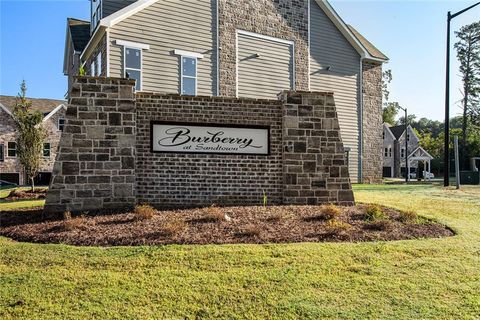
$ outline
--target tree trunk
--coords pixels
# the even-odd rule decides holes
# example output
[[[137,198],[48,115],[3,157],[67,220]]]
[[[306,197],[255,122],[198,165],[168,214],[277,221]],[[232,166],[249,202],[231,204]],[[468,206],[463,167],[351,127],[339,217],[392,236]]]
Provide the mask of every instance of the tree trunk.
[[[34,178],[32,177],[30,178],[31,182],[31,192],[34,193]]]
[[[468,98],[469,94],[467,85],[465,85],[464,92],[463,110],[462,133],[462,142],[461,153],[460,164],[462,169],[465,170],[465,166],[467,154],[466,148],[467,146],[467,124],[468,126],[467,120],[467,116]]]

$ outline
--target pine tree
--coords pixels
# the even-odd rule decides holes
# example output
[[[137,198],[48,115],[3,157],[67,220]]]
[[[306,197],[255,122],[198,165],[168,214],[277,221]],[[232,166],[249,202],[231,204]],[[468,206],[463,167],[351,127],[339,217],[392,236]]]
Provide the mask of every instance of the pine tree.
[[[17,149],[19,160],[24,168],[26,176],[27,176],[31,183],[32,193],[34,190],[34,179],[37,175],[39,170],[43,147],[43,142],[46,136],[45,130],[42,126],[43,115],[38,111],[32,110],[31,102],[27,101],[26,96],[26,85],[24,80],[21,86],[21,93],[17,98],[16,104],[13,111],[13,115],[18,128]]]

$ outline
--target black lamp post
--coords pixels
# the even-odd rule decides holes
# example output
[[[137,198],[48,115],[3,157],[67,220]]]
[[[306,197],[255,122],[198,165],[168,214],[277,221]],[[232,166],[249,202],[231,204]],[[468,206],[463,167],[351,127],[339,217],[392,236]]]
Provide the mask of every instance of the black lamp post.
[[[449,92],[450,54],[450,23],[452,19],[461,14],[467,11],[480,4],[480,2],[478,2],[458,12],[453,14],[449,11],[447,15],[447,37],[446,60],[446,72],[445,105],[445,126],[444,130],[445,134],[444,149],[444,185],[445,187],[449,186],[449,163],[450,159],[449,152],[449,131],[450,127],[449,120]]]
[[[400,106],[397,107],[405,112],[405,155],[405,174],[406,172],[405,178],[405,182],[408,183],[409,174],[408,161],[408,130],[407,132],[408,127],[407,108],[404,108]]]

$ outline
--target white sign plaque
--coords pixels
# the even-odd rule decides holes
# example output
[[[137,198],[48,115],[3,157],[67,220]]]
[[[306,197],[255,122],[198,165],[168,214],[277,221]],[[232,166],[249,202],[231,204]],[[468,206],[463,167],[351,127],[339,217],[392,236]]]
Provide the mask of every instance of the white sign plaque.
[[[151,121],[151,151],[156,152],[189,153],[203,153],[236,154],[269,155],[269,127],[263,126],[246,126],[203,124],[179,123],[171,122]]]

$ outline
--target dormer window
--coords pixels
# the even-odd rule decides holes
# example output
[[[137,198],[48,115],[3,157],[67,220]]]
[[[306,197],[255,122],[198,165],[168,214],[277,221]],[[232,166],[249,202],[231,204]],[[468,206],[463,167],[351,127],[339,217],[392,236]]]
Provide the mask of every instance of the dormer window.
[[[91,0],[91,32],[92,34],[95,30],[99,22],[102,18],[102,8],[101,1],[103,0]]]

